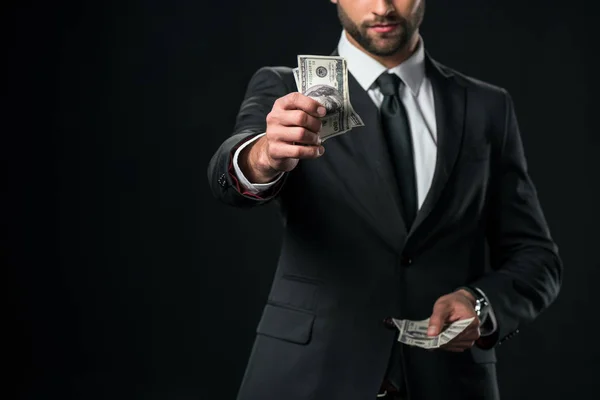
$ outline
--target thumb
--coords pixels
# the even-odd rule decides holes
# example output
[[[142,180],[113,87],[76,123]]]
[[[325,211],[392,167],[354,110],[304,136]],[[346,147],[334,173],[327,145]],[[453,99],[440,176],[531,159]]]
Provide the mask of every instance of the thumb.
[[[429,325],[427,333],[430,336],[435,336],[441,333],[442,327],[444,326],[449,314],[449,307],[442,303],[439,303],[434,306],[433,312],[430,318]]]

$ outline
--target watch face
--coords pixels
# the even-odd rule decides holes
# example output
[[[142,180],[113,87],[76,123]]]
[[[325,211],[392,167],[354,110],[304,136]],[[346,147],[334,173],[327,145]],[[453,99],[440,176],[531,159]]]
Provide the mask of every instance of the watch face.
[[[477,299],[476,302],[475,306],[475,310],[477,314],[477,316],[479,316],[481,312],[482,308],[482,303],[480,299]]]

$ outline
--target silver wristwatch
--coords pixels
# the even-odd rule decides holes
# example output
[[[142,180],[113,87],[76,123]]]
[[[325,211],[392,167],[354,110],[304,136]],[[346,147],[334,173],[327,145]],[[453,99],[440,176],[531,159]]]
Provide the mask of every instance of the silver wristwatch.
[[[475,300],[475,311],[478,317],[481,317],[486,312],[489,305],[485,297],[480,291],[472,287],[467,286],[460,287],[469,292],[474,296]]]

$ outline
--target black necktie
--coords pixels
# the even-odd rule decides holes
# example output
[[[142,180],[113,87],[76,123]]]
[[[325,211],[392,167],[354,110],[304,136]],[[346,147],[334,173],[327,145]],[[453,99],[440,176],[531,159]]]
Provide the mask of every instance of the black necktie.
[[[414,162],[412,140],[407,112],[399,96],[399,87],[402,81],[397,75],[384,72],[376,81],[384,98],[380,111],[383,131],[386,138],[399,187],[403,208],[403,213],[407,228],[411,227],[417,212],[417,194]]]

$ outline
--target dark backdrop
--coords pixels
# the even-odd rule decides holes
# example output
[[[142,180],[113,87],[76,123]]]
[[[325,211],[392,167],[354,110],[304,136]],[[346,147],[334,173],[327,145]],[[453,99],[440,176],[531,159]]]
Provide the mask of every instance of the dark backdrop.
[[[172,0],[94,2],[20,1],[3,13],[4,51],[2,142],[0,146],[5,182],[2,186],[2,269],[7,271],[7,306],[3,362],[11,369],[10,381],[19,394],[5,398],[32,399],[233,399],[244,370],[260,312],[267,295],[277,256],[281,226],[274,208],[240,211],[221,206],[210,196],[206,175],[207,160],[230,132],[249,77],[260,65],[295,64],[297,53],[330,54],[340,34],[334,7],[327,0],[211,2]],[[498,351],[500,387],[506,399],[558,399],[599,389],[598,371],[596,284],[600,278],[598,255],[598,137],[592,105],[593,53],[591,1],[491,0],[430,0],[422,32],[427,47],[435,58],[465,73],[507,88],[514,98],[532,176],[566,265],[563,291],[553,307]]]

